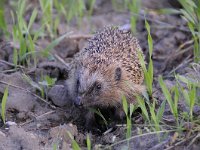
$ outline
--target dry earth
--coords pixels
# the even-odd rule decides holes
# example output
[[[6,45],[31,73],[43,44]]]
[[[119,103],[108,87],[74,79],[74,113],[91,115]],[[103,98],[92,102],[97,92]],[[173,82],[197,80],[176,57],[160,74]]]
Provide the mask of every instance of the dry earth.
[[[6,107],[6,126],[0,121],[0,150],[19,150],[52,149],[55,147],[62,150],[71,149],[71,140],[68,134],[69,131],[83,149],[86,149],[86,136],[88,132],[84,128],[84,110],[74,107],[68,97],[68,92],[64,82],[68,73],[65,65],[56,59],[50,62],[49,59],[39,58],[39,63],[36,68],[19,68],[18,71],[13,71],[13,64],[12,59],[13,49],[19,46],[16,44],[1,37],[0,52],[0,100],[3,95],[5,87],[9,85],[9,94]],[[198,64],[191,65],[192,59],[192,47],[188,42],[191,38],[190,33],[186,27],[186,22],[180,16],[172,15],[159,15],[149,3],[149,1],[143,0],[143,8],[150,8],[146,17],[151,26],[151,31],[154,42],[154,46],[153,57],[155,78],[159,75],[164,75],[166,84],[169,88],[173,86],[175,82],[172,76],[174,72],[184,75],[191,75],[195,78],[199,77],[200,68]],[[69,31],[74,31],[70,38],[65,38],[53,51],[53,55],[64,60],[66,65],[72,60],[75,53],[82,49],[93,31],[98,30],[105,26],[112,25],[127,27],[129,24],[130,13],[126,12],[117,12],[111,8],[111,2],[104,0],[97,0],[94,12],[89,22],[88,17],[84,17],[80,28],[73,22],[70,26],[61,22],[58,29],[60,35]],[[96,130],[89,133],[94,149],[99,149],[125,139],[125,128],[123,125],[125,121],[116,122],[110,114],[106,117],[110,122],[108,128],[102,125],[96,126]],[[169,148],[174,144],[173,142],[174,132],[168,134],[162,133],[160,139],[156,134],[137,137],[130,141],[130,149],[148,149],[155,150]],[[47,99],[41,99],[38,89],[25,80],[24,74],[29,75],[35,83],[41,80],[41,73],[57,78],[56,84],[50,89],[45,89],[47,95]],[[148,54],[147,33],[144,26],[144,17],[142,11],[137,25],[137,34],[135,35],[139,40],[146,57]],[[144,122],[140,114],[140,109],[133,116],[133,128],[132,135],[139,135],[140,132],[147,133],[149,128],[142,126]],[[155,79],[154,84],[154,96],[158,101],[158,106],[164,99],[157,81]],[[175,121],[167,105],[164,116],[166,122],[172,125]],[[42,39],[37,42],[38,47],[46,47],[50,42],[48,38]],[[119,150],[126,147],[126,142],[122,142],[113,146],[113,149]],[[189,141],[187,140],[173,149],[185,149]],[[173,7],[165,1],[165,3],[161,2],[154,6],[161,8],[168,6]],[[179,110],[189,111],[183,101],[180,101]],[[191,149],[198,149],[200,146],[200,142],[198,141],[188,148]],[[200,108],[195,105],[195,115],[200,116]],[[35,31],[38,27],[37,23],[34,23]],[[34,6],[32,6],[28,12],[32,11]],[[27,13],[27,19],[31,13]],[[103,120],[99,119],[100,125]],[[191,66],[194,66],[193,70]]]

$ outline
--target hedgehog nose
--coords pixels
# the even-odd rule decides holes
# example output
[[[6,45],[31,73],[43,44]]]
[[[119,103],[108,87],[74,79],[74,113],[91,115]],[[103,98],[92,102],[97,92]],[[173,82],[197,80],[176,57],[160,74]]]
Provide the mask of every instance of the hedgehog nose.
[[[82,104],[81,97],[79,96],[77,96],[74,103],[76,107],[77,106],[81,106]]]

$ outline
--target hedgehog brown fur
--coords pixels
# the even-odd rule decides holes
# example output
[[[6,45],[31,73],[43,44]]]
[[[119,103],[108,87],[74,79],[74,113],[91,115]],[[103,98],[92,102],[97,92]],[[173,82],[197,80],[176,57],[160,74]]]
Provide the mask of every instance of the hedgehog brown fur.
[[[136,38],[132,36],[130,32],[127,32],[120,30],[116,27],[107,27],[100,31],[95,34],[93,38],[90,39],[87,46],[76,55],[74,63],[75,67],[73,75],[76,78],[74,82],[75,86],[76,99],[74,100],[75,104],[80,105],[87,107],[106,107],[110,106],[113,107],[120,108],[121,100],[123,95],[126,96],[129,103],[136,103],[135,97],[137,94],[141,94],[144,90],[144,86],[142,85],[144,78],[143,72],[140,64],[138,56],[138,52],[142,52],[138,42]]]
[[[130,32],[127,32],[120,30],[116,27],[107,27],[100,31],[95,34],[93,38],[89,40],[87,47],[80,51],[76,58],[77,71],[78,91],[78,95],[76,101],[78,104],[82,104],[85,106],[116,106],[120,104],[122,95],[126,96],[129,102],[135,103],[135,99],[134,96],[141,93],[144,89],[143,85],[142,85],[144,77],[142,69],[139,61],[138,54],[139,50],[141,53],[141,49],[138,42],[136,38],[132,36]]]

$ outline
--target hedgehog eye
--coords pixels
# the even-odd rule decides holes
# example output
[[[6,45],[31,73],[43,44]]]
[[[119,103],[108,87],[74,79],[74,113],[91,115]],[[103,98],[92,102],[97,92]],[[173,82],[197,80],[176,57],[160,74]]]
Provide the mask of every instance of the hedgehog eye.
[[[96,82],[89,88],[88,93],[96,92],[95,93],[100,91],[102,87],[102,85],[100,83]]]
[[[78,78],[77,83],[78,87],[79,86],[80,82]]]
[[[96,87],[97,90],[100,90],[102,88],[101,84],[97,84]]]
[[[120,67],[117,67],[115,71],[115,80],[118,81],[120,80],[122,75],[122,71]]]
[[[77,91],[80,87],[80,83],[79,79],[77,79],[76,83]]]
[[[80,81],[81,80],[77,79],[76,84],[76,88],[77,92],[80,92]]]

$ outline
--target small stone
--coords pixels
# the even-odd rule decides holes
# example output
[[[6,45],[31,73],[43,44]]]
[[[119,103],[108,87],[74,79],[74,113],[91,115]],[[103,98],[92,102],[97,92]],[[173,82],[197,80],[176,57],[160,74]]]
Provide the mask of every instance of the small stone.
[[[70,103],[70,100],[68,99],[69,95],[67,86],[61,85],[57,85],[53,86],[50,90],[49,89],[48,96],[52,101],[55,105],[62,107]]]
[[[8,121],[7,120],[6,125],[10,126],[17,125],[16,123],[11,121]]]

